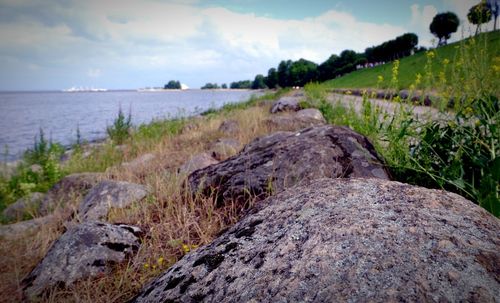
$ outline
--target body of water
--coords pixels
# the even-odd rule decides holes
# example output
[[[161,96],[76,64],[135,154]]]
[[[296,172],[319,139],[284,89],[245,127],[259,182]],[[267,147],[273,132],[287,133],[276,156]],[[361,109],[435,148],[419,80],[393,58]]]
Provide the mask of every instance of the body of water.
[[[44,131],[46,138],[67,146],[76,142],[77,129],[79,127],[82,139],[90,141],[106,137],[106,127],[112,124],[118,112],[120,105],[126,116],[131,109],[133,125],[147,123],[154,119],[169,118],[180,116],[192,115],[213,107],[219,107],[226,103],[239,102],[248,100],[255,91],[239,90],[185,90],[180,91],[145,92],[129,91],[87,92],[0,92],[0,135],[1,161],[18,159],[26,149],[32,147],[41,127]]]

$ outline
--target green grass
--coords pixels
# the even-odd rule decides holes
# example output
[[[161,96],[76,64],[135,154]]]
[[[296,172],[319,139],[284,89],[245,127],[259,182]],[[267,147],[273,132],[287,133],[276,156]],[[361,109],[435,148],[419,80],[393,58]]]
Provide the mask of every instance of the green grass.
[[[389,87],[392,76],[392,63],[388,63],[372,68],[363,69],[348,74],[342,77],[325,82],[324,85],[329,88],[372,88],[376,87],[385,88]],[[399,89],[409,88],[411,84],[415,82],[416,74],[424,75],[427,58],[425,52],[421,52],[411,56],[407,57],[400,60]],[[435,49],[437,54],[432,66],[432,73],[437,76],[443,69],[443,60],[446,59],[450,60],[450,66],[454,64],[461,41]],[[488,52],[491,58],[500,56],[500,30],[493,32],[485,33]],[[453,70],[449,69],[446,72],[446,77],[449,79]],[[378,83],[378,76],[382,76],[384,80],[382,83]]]

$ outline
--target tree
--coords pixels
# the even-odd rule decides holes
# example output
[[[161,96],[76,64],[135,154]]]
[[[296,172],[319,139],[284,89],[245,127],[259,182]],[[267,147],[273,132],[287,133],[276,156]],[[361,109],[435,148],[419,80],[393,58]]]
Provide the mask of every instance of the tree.
[[[251,88],[254,89],[263,89],[267,88],[267,87],[264,80],[265,80],[264,76],[261,74],[257,74],[252,84]]]
[[[492,16],[492,13],[486,2],[487,1],[481,1],[480,3],[471,7],[467,15],[469,22],[476,25],[476,30],[475,34],[476,36],[479,32],[479,31],[481,24],[486,23],[490,21]]]
[[[228,87],[226,83],[225,83],[221,85],[222,90],[223,89],[227,89]]]
[[[180,81],[171,80],[166,84],[164,85],[164,89],[181,89],[181,85]]]
[[[200,88],[202,89],[219,89],[219,87],[217,83],[207,83],[202,87]]]
[[[460,23],[459,19],[458,19],[457,15],[452,12],[447,12],[443,13],[440,13],[435,16],[432,21],[429,28],[431,33],[439,39],[438,46],[447,44],[447,40],[450,38],[452,33],[456,32]]]
[[[318,69],[317,65],[313,62],[303,59],[294,62],[290,65],[289,72],[289,78],[287,82],[291,86],[301,86],[301,87],[310,82],[318,80]]]
[[[289,83],[289,79],[290,67],[292,63],[291,59],[286,61],[281,61],[278,67],[278,72],[277,70],[278,76],[278,83],[280,87],[288,87],[292,85]]]
[[[487,6],[488,6],[493,16],[494,20],[494,31],[498,28],[496,27],[497,23],[497,20],[500,9],[500,0],[488,0],[487,2]]]
[[[268,88],[272,89],[277,87],[278,83],[278,73],[276,69],[277,68],[272,68],[270,69],[269,69],[267,77],[265,79],[265,84],[266,84]]]
[[[244,80],[242,81],[233,82],[230,84],[230,88],[233,89],[250,89],[252,85],[252,81],[250,80]]]

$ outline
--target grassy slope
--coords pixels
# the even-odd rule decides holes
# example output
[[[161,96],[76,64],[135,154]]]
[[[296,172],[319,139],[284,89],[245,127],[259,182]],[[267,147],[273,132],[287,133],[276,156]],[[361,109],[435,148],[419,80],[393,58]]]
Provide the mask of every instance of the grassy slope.
[[[377,86],[377,78],[380,74],[385,79],[381,86],[387,86],[392,76],[392,62],[387,64],[367,69],[356,71],[339,78],[327,81],[325,85],[330,88],[373,88]],[[416,73],[424,74],[424,67],[426,63],[426,53],[422,52],[402,59],[401,58],[399,72],[400,70],[399,78],[400,88],[408,88],[415,80]],[[436,58],[433,65],[433,72],[436,76],[442,69],[441,62],[446,58],[453,64],[460,41],[452,44],[436,49]],[[500,29],[494,32],[486,33],[489,53],[491,57],[500,56]]]

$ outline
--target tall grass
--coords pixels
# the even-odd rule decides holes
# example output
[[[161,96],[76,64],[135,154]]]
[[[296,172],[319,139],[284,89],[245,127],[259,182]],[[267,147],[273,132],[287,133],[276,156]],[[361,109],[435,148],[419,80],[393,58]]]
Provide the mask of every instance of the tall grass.
[[[90,171],[104,171],[105,178],[132,182],[147,185],[152,193],[143,201],[127,209],[112,210],[107,221],[114,223],[125,223],[140,226],[145,233],[140,250],[127,263],[114,266],[112,273],[103,277],[85,280],[65,289],[54,288],[40,301],[55,302],[123,302],[134,296],[146,282],[155,277],[192,249],[209,242],[223,229],[236,222],[241,214],[241,206],[231,204],[216,208],[213,197],[193,197],[182,190],[186,177],[177,173],[177,168],[196,153],[208,151],[214,142],[224,135],[217,130],[225,119],[237,120],[241,130],[233,136],[243,144],[269,132],[263,121],[268,115],[269,107],[263,98],[275,98],[269,95],[250,100],[251,105],[230,105],[209,116],[160,120],[135,127],[119,148],[112,142],[106,142],[93,148],[88,148],[84,145],[60,168],[63,173]],[[81,195],[74,195],[54,210],[55,220],[33,233],[14,239],[2,239],[0,265],[4,270],[0,271],[0,301],[21,301],[20,282],[43,257],[53,242],[64,230],[65,225],[78,223],[78,217],[69,217],[82,199]],[[119,165],[146,153],[152,153],[156,157],[150,162],[144,163],[143,167],[132,169]]]
[[[492,52],[488,51],[487,39],[485,35],[463,41],[455,49],[453,64],[447,58],[441,59],[433,49],[425,54],[424,75],[416,74],[413,82],[410,86],[411,90],[420,89],[426,91],[433,90],[437,96],[433,101],[443,114],[433,114],[425,120],[414,113],[411,97],[407,100],[401,100],[398,96],[393,99],[392,111],[378,106],[368,100],[368,95],[364,94],[361,109],[358,110],[341,102],[331,103],[324,98],[328,85],[310,85],[305,88],[310,99],[317,100],[311,104],[320,109],[329,123],[348,126],[372,139],[379,153],[383,155],[394,178],[403,182],[429,187],[446,189],[458,193],[480,205],[496,216],[500,216],[500,114],[499,106],[500,72],[500,56],[492,57]],[[399,61],[393,64],[391,82],[393,89],[397,87],[399,71]]]

